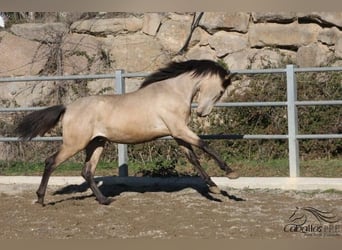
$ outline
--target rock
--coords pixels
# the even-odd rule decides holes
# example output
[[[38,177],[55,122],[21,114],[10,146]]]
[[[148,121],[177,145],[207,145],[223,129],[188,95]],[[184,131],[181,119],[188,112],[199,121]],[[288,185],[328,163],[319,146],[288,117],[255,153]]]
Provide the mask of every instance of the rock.
[[[54,42],[58,36],[60,36],[67,33],[69,29],[68,28],[65,23],[25,23],[21,24],[15,24],[11,26],[11,32],[18,36],[31,40],[47,42]]]
[[[338,58],[342,58],[342,36],[340,36],[337,41],[335,45],[335,56]]]
[[[90,73],[89,71],[90,65],[89,67],[89,62],[86,56],[80,55],[82,54],[78,55],[74,54],[74,55],[65,56],[65,58],[63,61],[63,74],[68,75],[81,74],[85,74]]]
[[[199,27],[197,27],[194,31],[192,35],[191,40],[189,46],[190,47],[192,47],[196,45],[197,44],[201,45],[199,46],[204,46],[209,45],[209,43],[208,41],[211,36],[206,31]]]
[[[284,46],[299,48],[297,47],[305,46],[309,44],[317,41],[318,35],[322,29],[319,25],[315,24],[301,24],[295,23],[287,24],[266,23],[258,24],[251,25],[248,33],[249,37],[250,47],[263,47],[267,46],[286,47]]]
[[[297,54],[297,63],[299,67],[313,67],[326,66],[331,59],[332,55],[332,53],[327,46],[323,45],[319,43],[314,43],[307,46],[304,46],[298,49]]]
[[[196,45],[189,50],[186,55],[186,59],[203,59],[212,60],[216,60],[216,53],[208,46],[202,46]]]
[[[96,80],[90,81],[87,84],[87,88],[89,91],[88,95],[107,95],[114,94],[115,92],[115,79],[100,79]],[[126,78],[125,81],[126,88],[125,91],[127,93],[137,90],[140,86],[142,82],[142,79],[136,78]]]
[[[150,36],[142,34],[137,33],[131,35],[119,36],[112,38],[111,42],[107,41],[107,47],[110,43],[109,54],[109,59],[113,62],[113,66],[117,69],[124,69],[129,72],[138,72],[149,71],[154,70],[170,61],[171,59],[168,54],[164,53],[162,46],[154,39]]]
[[[296,20],[297,16],[296,17],[296,13],[292,12],[269,12],[265,13],[257,12],[252,12],[251,17],[252,15],[252,20],[256,23],[272,22],[279,23],[290,23]]]
[[[50,96],[56,89],[54,82],[48,81],[41,81],[37,82],[32,82],[26,83],[26,86],[19,91],[15,98],[17,104],[21,106],[39,106],[37,105],[41,103],[45,103],[48,105],[52,104],[56,104],[57,100],[56,100],[51,96]]]
[[[342,28],[342,12],[312,12],[310,13],[297,13],[297,16],[302,19],[305,19],[309,21],[317,22],[321,23],[325,25],[336,26],[340,28]]]
[[[276,68],[282,66],[284,61],[295,61],[295,52],[290,52],[281,50],[261,49],[263,50],[255,49],[248,49],[242,51],[230,54],[224,58],[225,63],[227,64],[229,69],[239,70],[248,69]]]
[[[249,22],[250,16],[248,13],[238,12],[234,13],[216,12],[205,12],[201,20],[200,21],[200,26],[201,26],[209,32],[213,34],[217,31],[222,29],[227,30],[235,31],[245,33],[248,31]]]
[[[191,25],[191,21],[182,21],[166,20],[161,26],[157,35],[157,37],[160,43],[164,48],[172,53],[176,53],[182,48],[190,33]]]
[[[342,60],[337,60],[330,66],[335,67],[342,67]],[[341,84],[342,86],[342,83]]]
[[[227,55],[224,59],[224,61],[227,65],[229,69],[234,70],[239,70],[251,68],[252,60],[255,56],[258,50],[256,49],[247,49],[242,51],[237,52]]]
[[[322,21],[323,21],[335,26],[335,25],[341,28],[342,28],[342,12],[338,11],[340,12],[320,12],[319,15]]]
[[[66,35],[64,39],[62,44],[63,58],[63,74],[97,73],[99,69],[95,65],[100,62],[101,52],[101,47],[100,42],[97,38],[90,35],[73,33]]]
[[[147,13],[144,15],[144,19],[142,31],[146,34],[149,35],[154,36],[156,35],[161,23],[161,18],[159,14],[157,13]]]
[[[280,66],[282,59],[282,57],[279,51],[267,49],[261,49],[263,50],[258,50],[257,52],[252,59],[251,64],[251,68],[254,69],[274,68],[278,68]]]
[[[87,88],[89,91],[89,95],[97,95],[102,94],[100,95],[107,94],[114,94],[115,80],[113,79],[96,79],[98,80],[89,81],[87,84]]]
[[[43,70],[47,61],[48,47],[37,42],[33,41],[22,38],[11,34],[7,32],[4,34],[2,34],[0,45],[0,76],[9,76],[32,75],[36,75]]]
[[[142,19],[135,17],[128,18],[121,18],[99,19],[95,19],[83,20],[74,22],[71,26],[71,30],[75,32],[81,33],[102,34],[106,35],[109,34],[120,34],[132,32],[135,32],[142,29],[143,22]]]
[[[39,103],[46,103],[46,100],[49,100],[48,96],[50,95],[55,88],[53,82],[39,81],[41,82],[16,82],[4,83],[0,84],[0,98],[10,104],[6,106],[16,106],[27,107],[36,105]]]
[[[210,37],[208,41],[210,46],[216,51],[216,55],[219,57],[225,56],[229,53],[231,53],[243,50],[247,48],[248,46],[248,36],[237,33],[231,32],[219,31],[214,34],[214,35]]]
[[[279,66],[284,66],[290,64],[296,64],[297,58],[297,52],[289,50],[288,50],[279,49],[279,52],[282,58],[281,61],[281,65]]]
[[[318,36],[318,41],[322,42],[323,44],[330,45],[335,45],[339,37],[342,37],[342,32],[338,29],[335,27],[331,28],[326,28],[321,31]]]
[[[166,14],[165,16],[169,19],[174,20],[172,21],[187,22],[192,22],[193,18],[193,14],[192,13],[190,14],[185,12],[181,13],[169,12],[168,13],[164,13]]]
[[[126,86],[126,93],[129,93],[137,90],[140,86],[143,80],[144,79],[132,78],[127,78],[125,82]]]

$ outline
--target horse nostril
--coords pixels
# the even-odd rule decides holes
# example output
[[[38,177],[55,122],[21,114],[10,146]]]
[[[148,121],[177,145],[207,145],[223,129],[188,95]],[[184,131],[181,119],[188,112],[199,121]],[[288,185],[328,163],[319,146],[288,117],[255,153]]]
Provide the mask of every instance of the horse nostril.
[[[210,111],[206,110],[202,111],[203,110],[197,110],[197,115],[200,117],[205,117],[209,115]]]

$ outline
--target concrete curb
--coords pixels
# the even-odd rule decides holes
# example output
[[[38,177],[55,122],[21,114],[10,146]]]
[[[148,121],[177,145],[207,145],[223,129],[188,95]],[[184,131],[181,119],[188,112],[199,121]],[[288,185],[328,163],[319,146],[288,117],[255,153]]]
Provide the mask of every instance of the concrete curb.
[[[305,177],[294,178],[284,177],[243,177],[233,180],[223,177],[212,177],[212,179],[220,188],[232,188],[241,189],[245,188],[254,189],[271,189],[294,190],[326,190],[333,189],[342,191],[342,178],[327,178]],[[141,177],[118,177],[108,176],[106,177],[96,177],[97,181],[107,185],[117,184],[118,185],[139,186],[162,185],[170,186],[187,185],[191,186],[198,185],[204,185],[203,181],[198,177],[171,177],[163,178]],[[26,184],[39,185],[41,178],[40,176],[0,176],[0,184],[11,185],[17,185]],[[49,185],[57,186],[80,185],[84,183],[84,179],[80,177],[55,176],[50,178]]]

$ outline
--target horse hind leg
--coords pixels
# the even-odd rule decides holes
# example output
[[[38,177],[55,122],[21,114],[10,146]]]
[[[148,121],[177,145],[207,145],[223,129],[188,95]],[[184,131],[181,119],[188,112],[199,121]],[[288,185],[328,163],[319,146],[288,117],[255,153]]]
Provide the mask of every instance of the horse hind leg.
[[[40,185],[36,193],[38,198],[37,203],[44,205],[44,200],[48,183],[50,177],[53,172],[60,164],[68,159],[75,154],[81,150],[73,147],[69,147],[64,144],[63,144],[58,152],[49,157],[45,160],[45,166],[43,175],[41,181]]]
[[[106,142],[106,139],[102,137],[97,137],[94,139],[87,145],[86,150],[86,157],[85,164],[82,171],[82,175],[84,179],[88,182],[89,186],[99,203],[105,205],[109,205],[113,200],[103,195],[101,191],[99,189],[94,180],[94,175],[96,168],[98,162]]]

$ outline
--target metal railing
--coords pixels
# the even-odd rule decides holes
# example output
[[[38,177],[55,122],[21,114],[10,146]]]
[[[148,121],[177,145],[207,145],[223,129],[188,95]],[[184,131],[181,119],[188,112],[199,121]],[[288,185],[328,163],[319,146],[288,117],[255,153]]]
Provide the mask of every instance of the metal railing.
[[[342,139],[342,134],[298,134],[298,123],[297,106],[327,105],[342,105],[342,100],[308,101],[297,101],[297,94],[296,73],[301,72],[319,72],[342,71],[342,67],[301,68],[297,68],[292,65],[287,65],[286,68],[274,69],[246,70],[232,70],[233,73],[248,75],[253,74],[285,74],[287,87],[287,101],[280,102],[231,102],[217,103],[216,107],[253,107],[280,106],[287,107],[288,130],[288,134],[274,134],[270,135],[264,134],[226,135],[201,135],[200,137],[204,139],[283,139],[288,140],[289,158],[289,171],[290,177],[299,177],[299,151],[298,140],[303,139]],[[0,84],[3,82],[18,82],[41,81],[79,80],[82,79],[115,79],[115,94],[124,94],[126,89],[125,84],[125,78],[146,77],[148,73],[126,73],[122,70],[116,70],[114,74],[90,75],[51,76],[0,78]],[[127,164],[128,160],[127,151],[127,145],[119,144],[118,147],[119,176],[128,176],[128,171]],[[0,108],[0,112],[8,112],[31,111],[42,109],[46,107],[16,107],[14,108]],[[51,141],[62,140],[62,137],[37,137],[32,141]],[[18,137],[0,137],[0,142],[14,142],[19,141]],[[172,137],[164,137],[160,139],[169,139]],[[196,107],[196,104],[192,104],[192,107]]]

